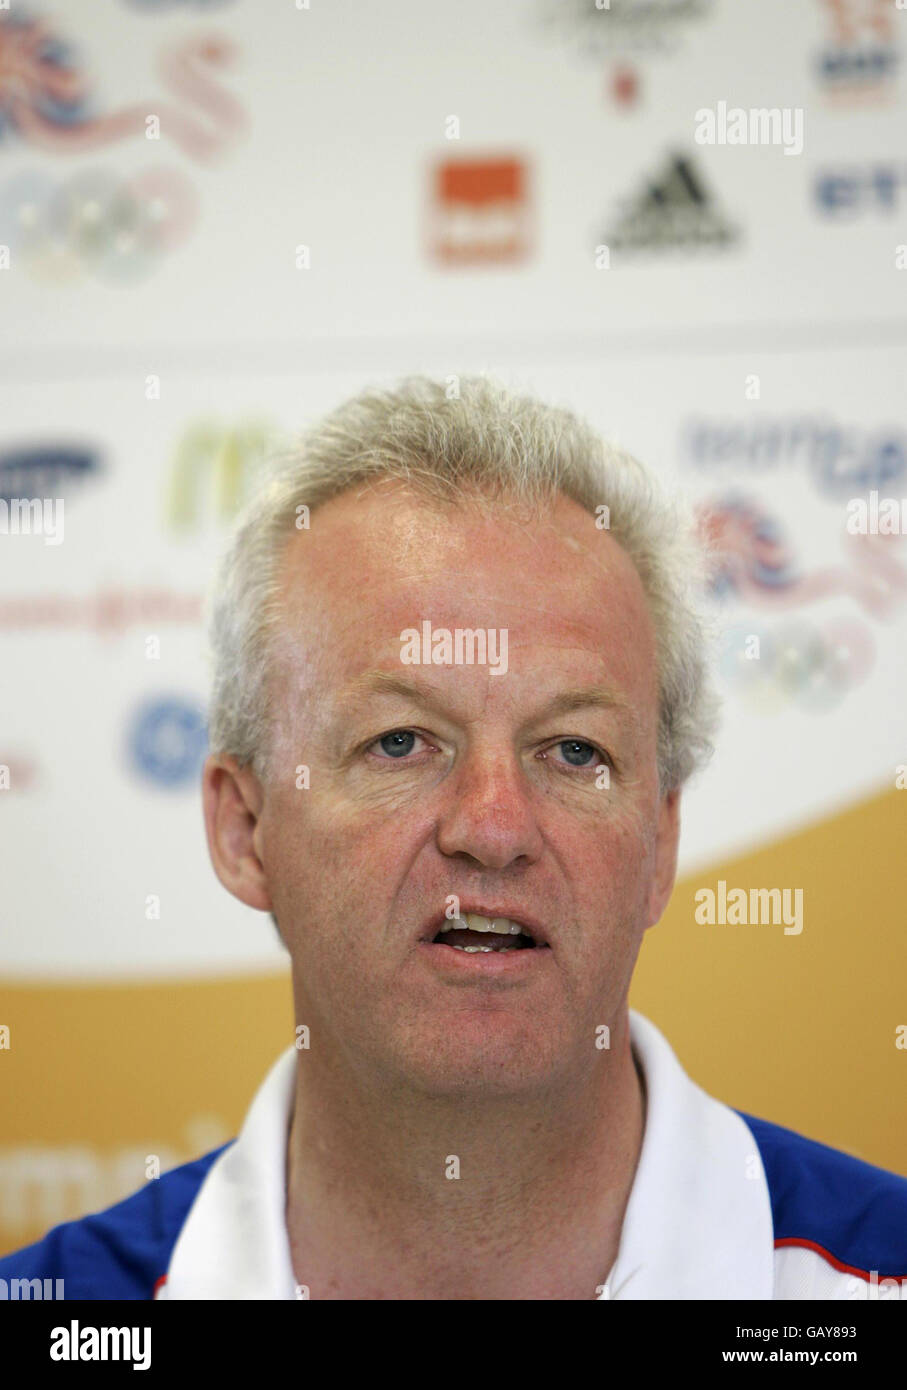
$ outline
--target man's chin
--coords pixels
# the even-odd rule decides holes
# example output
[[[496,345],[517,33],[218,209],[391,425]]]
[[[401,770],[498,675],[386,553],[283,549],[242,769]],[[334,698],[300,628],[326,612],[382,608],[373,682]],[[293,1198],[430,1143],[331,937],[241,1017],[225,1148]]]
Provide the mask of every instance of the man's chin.
[[[442,1029],[430,1028],[403,1041],[398,1051],[400,1071],[416,1091],[437,1097],[510,1098],[526,1097],[560,1084],[567,1064],[563,1037],[558,1043],[556,1029],[547,1029],[536,1020],[529,1023],[519,1020],[484,1017],[462,1018]]]

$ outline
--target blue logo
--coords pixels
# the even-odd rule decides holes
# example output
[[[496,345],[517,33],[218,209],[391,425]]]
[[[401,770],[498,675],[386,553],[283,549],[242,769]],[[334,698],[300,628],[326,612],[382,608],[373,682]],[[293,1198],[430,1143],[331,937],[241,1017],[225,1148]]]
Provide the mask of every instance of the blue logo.
[[[206,754],[208,741],[205,713],[201,705],[191,699],[178,697],[158,697],[145,702],[133,717],[128,736],[129,755],[134,768],[146,779],[162,787],[181,788],[196,781]]]
[[[779,471],[804,472],[821,494],[838,501],[875,488],[881,492],[889,488],[902,486],[907,476],[907,432],[895,425],[874,428],[841,424],[828,417],[797,415],[740,419],[693,418],[685,422],[681,432],[680,451],[686,463],[717,480],[739,472],[761,477]]]
[[[0,498],[8,503],[14,498],[62,496],[66,482],[80,482],[99,471],[99,463],[95,451],[89,449],[62,445],[41,445],[0,450]]]
[[[896,213],[902,201],[907,180],[907,165],[888,163],[867,163],[857,166],[830,168],[818,172],[815,183],[815,196],[820,211],[827,216],[843,218],[853,217],[865,212]]]

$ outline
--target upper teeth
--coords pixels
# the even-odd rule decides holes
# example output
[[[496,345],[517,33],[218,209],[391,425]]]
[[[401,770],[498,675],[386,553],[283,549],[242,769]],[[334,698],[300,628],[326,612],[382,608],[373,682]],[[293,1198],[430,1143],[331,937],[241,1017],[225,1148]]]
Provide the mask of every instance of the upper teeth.
[[[469,912],[462,914],[459,918],[445,920],[440,929],[442,933],[457,929],[466,929],[478,932],[490,932],[506,935],[510,934],[515,935],[523,933],[523,926],[506,918],[489,918],[477,913]]]

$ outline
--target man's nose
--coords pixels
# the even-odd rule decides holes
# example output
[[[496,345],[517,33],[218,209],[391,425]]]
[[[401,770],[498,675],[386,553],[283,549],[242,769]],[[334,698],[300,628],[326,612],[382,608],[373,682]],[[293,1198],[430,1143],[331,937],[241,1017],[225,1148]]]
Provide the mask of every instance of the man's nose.
[[[542,836],[538,825],[531,787],[518,758],[510,751],[472,749],[445,785],[446,803],[439,819],[437,839],[439,849],[446,855],[466,854],[487,868],[503,869],[521,857],[533,862],[541,854]]]

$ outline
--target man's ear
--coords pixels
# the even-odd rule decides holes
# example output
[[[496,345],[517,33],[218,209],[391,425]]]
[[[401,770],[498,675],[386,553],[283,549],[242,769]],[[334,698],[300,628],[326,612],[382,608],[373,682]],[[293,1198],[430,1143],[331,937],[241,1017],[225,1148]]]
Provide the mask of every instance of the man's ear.
[[[272,911],[272,904],[263,867],[256,844],[256,830],[264,799],[260,782],[250,766],[242,767],[231,756],[210,755],[206,760],[201,778],[205,825],[210,856],[215,872],[225,888],[245,904],[262,911]]]
[[[656,837],[656,854],[655,873],[649,899],[649,920],[647,925],[651,926],[658,922],[665,911],[673,889],[676,875],[680,825],[680,804],[681,792],[679,788],[667,793],[661,799]]]

